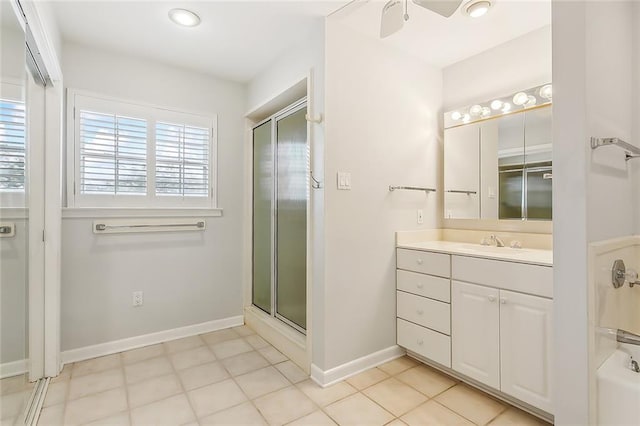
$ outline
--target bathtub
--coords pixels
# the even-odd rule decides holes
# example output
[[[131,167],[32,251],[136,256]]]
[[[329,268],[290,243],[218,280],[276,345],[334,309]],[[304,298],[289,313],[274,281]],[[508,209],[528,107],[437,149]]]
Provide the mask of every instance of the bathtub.
[[[631,425],[635,426],[640,425],[640,373],[633,372],[629,367],[631,354],[636,361],[640,362],[640,347],[624,344],[620,344],[619,348],[599,367],[597,374],[598,400],[598,425]]]

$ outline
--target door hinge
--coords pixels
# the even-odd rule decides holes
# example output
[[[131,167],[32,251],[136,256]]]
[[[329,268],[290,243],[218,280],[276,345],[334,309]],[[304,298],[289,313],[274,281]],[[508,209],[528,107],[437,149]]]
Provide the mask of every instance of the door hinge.
[[[42,233],[42,242],[45,242],[45,230],[43,230]]]

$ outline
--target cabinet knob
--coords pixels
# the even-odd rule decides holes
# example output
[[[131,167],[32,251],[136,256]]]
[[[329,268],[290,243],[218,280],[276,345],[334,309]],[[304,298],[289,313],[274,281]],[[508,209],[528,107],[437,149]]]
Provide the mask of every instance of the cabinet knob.
[[[418,289],[422,289],[424,288],[424,284],[422,283],[418,283],[417,286]]]
[[[422,315],[424,314],[424,310],[422,309],[418,309],[416,310],[417,314]]]
[[[417,263],[418,265],[422,265],[423,264],[423,260],[421,259],[417,259]]]
[[[500,298],[500,302],[501,304],[505,304],[507,303],[507,299],[505,298]]]
[[[494,302],[496,300],[495,296],[491,295],[489,297],[488,295],[488,299],[490,302]]]
[[[423,345],[424,341],[422,339],[418,339],[417,342],[418,345]]]

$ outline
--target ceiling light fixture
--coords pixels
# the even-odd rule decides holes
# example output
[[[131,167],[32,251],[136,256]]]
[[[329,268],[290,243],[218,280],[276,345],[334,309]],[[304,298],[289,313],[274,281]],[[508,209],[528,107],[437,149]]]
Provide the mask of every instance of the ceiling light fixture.
[[[547,99],[552,99],[552,86],[551,84],[547,84],[541,88],[540,89],[539,93],[542,98]]]
[[[462,7],[466,14],[473,18],[477,18],[483,16],[488,12],[492,5],[492,1],[488,0],[471,0]]]
[[[521,92],[519,92],[514,95],[512,100],[515,105],[520,106],[524,105],[529,99],[527,93]]]
[[[193,12],[185,9],[176,8],[169,11],[168,15],[171,21],[179,25],[187,27],[194,27],[200,24],[201,20],[199,16]]]

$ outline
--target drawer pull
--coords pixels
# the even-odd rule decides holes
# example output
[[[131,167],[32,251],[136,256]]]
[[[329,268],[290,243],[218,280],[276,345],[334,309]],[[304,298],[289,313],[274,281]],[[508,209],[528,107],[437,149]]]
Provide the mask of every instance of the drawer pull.
[[[417,314],[422,315],[424,314],[424,310],[422,309],[418,309],[416,310]]]
[[[421,259],[417,259],[417,261],[416,261],[418,265],[422,265],[423,264],[423,260]]]
[[[422,283],[418,283],[417,286],[418,289],[422,289],[424,288],[424,284]]]
[[[488,295],[488,299],[490,302],[494,302],[496,300],[495,296],[491,296],[493,295],[489,296]]]
[[[423,339],[418,339],[417,342],[418,345],[423,345],[424,343]]]

